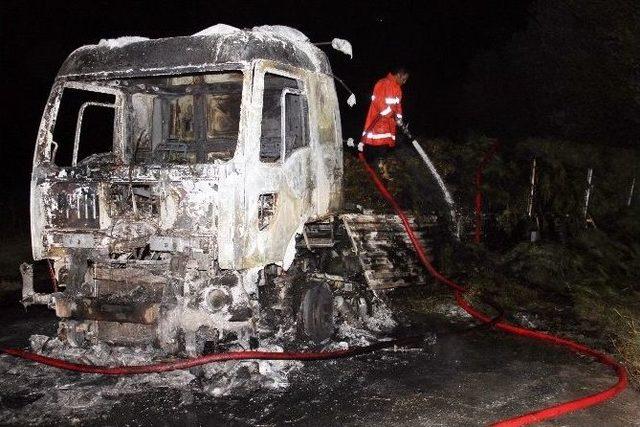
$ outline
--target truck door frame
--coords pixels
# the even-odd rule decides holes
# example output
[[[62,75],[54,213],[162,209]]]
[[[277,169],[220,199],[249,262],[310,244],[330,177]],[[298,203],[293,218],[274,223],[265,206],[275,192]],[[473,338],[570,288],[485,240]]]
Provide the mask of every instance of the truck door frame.
[[[245,214],[244,219],[245,235],[241,258],[239,265],[243,268],[262,266],[272,263],[284,263],[286,268],[295,242],[295,236],[299,233],[306,222],[315,215],[316,205],[313,190],[316,181],[315,168],[311,154],[316,143],[311,126],[312,113],[309,103],[310,84],[308,72],[273,61],[259,60],[254,62],[253,73],[253,84],[251,100],[252,107],[251,128],[256,130],[247,135],[245,158]],[[281,95],[281,103],[289,92],[303,96],[307,100],[306,119],[306,129],[307,145],[293,151],[286,157],[285,115],[287,110],[281,105],[281,136],[280,158],[272,162],[260,161],[265,78],[269,74],[298,81],[298,88],[283,88]],[[277,199],[275,213],[271,223],[260,231],[258,224],[258,198],[264,194],[276,194]],[[304,181],[302,194],[296,194],[290,183],[293,178]],[[303,175],[297,177],[295,173],[284,173],[288,169],[293,169]]]

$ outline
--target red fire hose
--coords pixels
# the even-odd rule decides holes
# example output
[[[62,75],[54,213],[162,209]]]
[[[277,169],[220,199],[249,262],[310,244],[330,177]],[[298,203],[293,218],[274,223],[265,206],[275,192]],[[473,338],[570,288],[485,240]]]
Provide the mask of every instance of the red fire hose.
[[[475,178],[476,191],[474,203],[475,207],[475,243],[479,244],[481,243],[482,229],[482,211],[483,203],[482,192],[481,190],[484,170],[489,162],[496,153],[500,146],[500,140],[495,140],[490,149],[485,155],[481,161],[476,171]]]
[[[611,357],[585,346],[563,338],[513,325],[503,321],[492,319],[487,315],[476,309],[464,299],[465,288],[437,271],[426,256],[426,252],[416,237],[405,214],[365,159],[363,153],[359,153],[359,157],[381,195],[388,200],[400,218],[420,260],[434,278],[452,288],[458,305],[477,320],[490,324],[500,330],[517,335],[539,340],[566,347],[573,351],[593,357],[600,362],[613,368],[618,376],[618,382],[613,386],[601,392],[585,397],[495,423],[498,426],[521,426],[556,417],[560,415],[597,404],[613,397],[626,388],[628,381],[626,370]],[[397,340],[385,341],[368,346],[341,350],[318,352],[282,352],[246,351],[211,354],[199,357],[149,365],[109,367],[73,363],[17,349],[1,349],[4,353],[43,364],[77,372],[113,375],[126,375],[169,371],[179,369],[185,369],[214,362],[233,360],[299,360],[304,361],[343,358],[366,353],[393,346],[402,346],[416,343],[420,337],[412,337]]]
[[[602,364],[612,367],[619,378],[615,385],[603,391],[581,398],[494,423],[497,426],[520,426],[538,422],[591,406],[595,405],[611,398],[625,389],[628,383],[628,377],[625,368],[609,356],[576,342],[546,333],[525,328],[502,321],[497,321],[493,325],[496,329],[516,335],[547,342],[566,347],[573,351],[593,357]],[[473,307],[462,295],[467,291],[464,287],[443,275],[434,268],[426,254],[424,249],[414,233],[405,214],[396,201],[378,177],[376,173],[366,161],[364,155],[360,152],[359,157],[381,195],[391,204],[395,212],[399,216],[410,239],[421,261],[434,278],[452,288],[458,305],[474,318],[484,323],[492,322],[491,318]]]
[[[353,347],[348,349],[316,352],[284,352],[262,351],[240,351],[210,354],[192,358],[147,365],[123,366],[110,367],[75,363],[45,356],[19,349],[2,349],[1,351],[10,355],[54,367],[77,372],[110,375],[125,375],[155,373],[186,369],[211,363],[235,360],[290,360],[307,361],[346,358],[396,346],[400,347],[418,343],[423,337],[415,336],[411,337],[382,341],[365,347]]]

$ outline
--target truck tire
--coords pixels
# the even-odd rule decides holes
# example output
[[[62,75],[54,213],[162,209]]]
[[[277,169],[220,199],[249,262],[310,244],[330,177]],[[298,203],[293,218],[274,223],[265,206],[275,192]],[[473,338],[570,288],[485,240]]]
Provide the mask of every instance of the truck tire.
[[[300,310],[298,318],[299,322],[300,330],[305,337],[317,343],[319,343],[331,337],[335,330],[333,302],[333,294],[328,284],[324,283],[315,285],[306,291],[302,299]]]

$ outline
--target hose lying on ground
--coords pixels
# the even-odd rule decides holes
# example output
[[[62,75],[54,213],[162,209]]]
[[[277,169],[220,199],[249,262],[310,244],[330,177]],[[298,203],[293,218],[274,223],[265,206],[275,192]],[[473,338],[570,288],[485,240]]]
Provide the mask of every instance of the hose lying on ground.
[[[614,369],[618,377],[617,384],[603,391],[588,396],[563,403],[512,418],[500,421],[494,424],[498,426],[520,426],[542,421],[597,404],[609,399],[616,395],[625,389],[628,383],[628,377],[625,368],[611,357],[586,346],[564,338],[514,325],[504,321],[498,321],[493,325],[496,329],[516,335],[547,342],[566,347],[573,351],[593,357],[599,362]],[[359,157],[373,182],[380,193],[392,206],[395,212],[399,216],[408,235],[423,265],[436,280],[447,285],[453,289],[457,304],[470,315],[481,322],[492,322],[491,318],[471,305],[462,295],[467,291],[464,287],[437,271],[428,258],[424,249],[412,230],[406,215],[366,160],[363,154],[359,152]]]
[[[155,373],[186,369],[211,363],[235,360],[288,360],[307,361],[345,358],[368,353],[387,348],[414,345],[420,342],[424,338],[418,335],[404,338],[382,341],[366,346],[339,350],[312,352],[286,352],[264,351],[239,351],[210,354],[192,358],[146,365],[122,366],[110,367],[75,363],[45,356],[19,349],[0,349],[5,353],[17,357],[58,368],[77,372],[110,375],[126,375]]]
[[[613,397],[626,388],[628,382],[627,373],[623,366],[609,356],[578,343],[546,333],[513,325],[498,318],[492,319],[487,315],[475,308],[464,298],[465,288],[436,270],[429,260],[424,249],[414,233],[404,212],[365,159],[363,153],[358,154],[366,171],[381,194],[391,205],[400,218],[421,262],[434,278],[452,288],[458,305],[473,317],[481,322],[490,324],[501,331],[566,347],[573,351],[593,357],[601,363],[613,368],[618,376],[618,382],[613,386],[603,391],[591,395],[512,418],[500,421],[494,424],[500,426],[521,426],[556,417],[560,415],[597,404]],[[419,341],[420,337],[410,337],[397,340],[383,341],[369,346],[338,350],[318,352],[285,352],[245,351],[211,354],[193,358],[149,365],[108,367],[75,363],[36,354],[28,351],[16,349],[1,349],[4,353],[43,364],[77,372],[113,375],[124,375],[163,372],[180,369],[185,369],[214,362],[233,360],[297,360],[304,361],[334,359],[354,356],[394,346],[403,346],[413,344]]]

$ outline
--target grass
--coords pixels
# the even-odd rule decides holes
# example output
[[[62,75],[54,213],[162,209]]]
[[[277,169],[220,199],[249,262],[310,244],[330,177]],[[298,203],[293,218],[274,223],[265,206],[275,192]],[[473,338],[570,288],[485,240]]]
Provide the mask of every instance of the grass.
[[[640,295],[637,291],[631,298],[623,298],[616,292],[609,289],[597,291],[582,288],[575,304],[576,317],[592,326],[594,330],[607,345],[606,349],[616,355],[627,367],[630,377],[631,384],[640,390],[640,308],[637,303],[640,299]]]
[[[640,176],[638,168],[638,152],[605,150],[568,142],[529,139],[525,141],[505,142],[499,154],[487,167],[484,184],[485,205],[496,219],[485,245],[439,243],[452,246],[440,267],[446,273],[471,287],[471,296],[477,303],[479,294],[489,295],[509,313],[508,320],[518,323],[524,315],[537,321],[536,327],[583,341],[612,353],[627,365],[633,386],[640,388],[640,242],[640,204],[627,208],[623,196],[633,175]],[[463,213],[471,213],[474,193],[473,178],[478,163],[491,143],[490,139],[479,137],[464,141],[430,140],[421,142],[450,188]],[[409,148],[401,144],[387,160],[388,168],[394,179],[388,186],[404,208],[417,214],[443,210],[439,192]],[[377,194],[353,158],[345,158],[345,200],[379,211],[388,211],[388,206]],[[543,241],[535,244],[526,242],[523,226],[526,209],[531,158],[538,158],[539,176],[539,197],[536,208],[552,217],[544,218]],[[407,307],[418,312],[431,313],[450,298],[445,291],[435,290],[408,294]],[[595,184],[590,207],[597,229],[585,228],[580,212],[584,196],[585,170],[594,167]],[[554,230],[551,219],[566,218],[566,231],[562,237]],[[502,237],[491,242],[492,234]]]
[[[630,374],[632,383],[636,385],[640,384],[640,320],[638,320],[637,313],[633,315],[625,314],[620,313],[618,310],[614,310],[619,317],[618,322],[619,327],[616,330],[616,335],[613,342],[617,352],[621,357],[628,369]]]
[[[517,314],[533,315],[540,323],[535,327],[583,341],[612,353],[627,365],[633,386],[640,388],[640,316],[638,277],[620,265],[619,249],[617,245],[608,246],[602,243],[589,252],[578,243],[563,246],[551,242],[538,244],[522,243],[504,254],[493,253],[468,263],[464,270],[474,270],[467,279],[475,293],[489,295],[501,305],[509,315],[508,320],[518,322]],[[636,264],[636,259],[627,263]],[[612,251],[611,246],[619,250]]]

